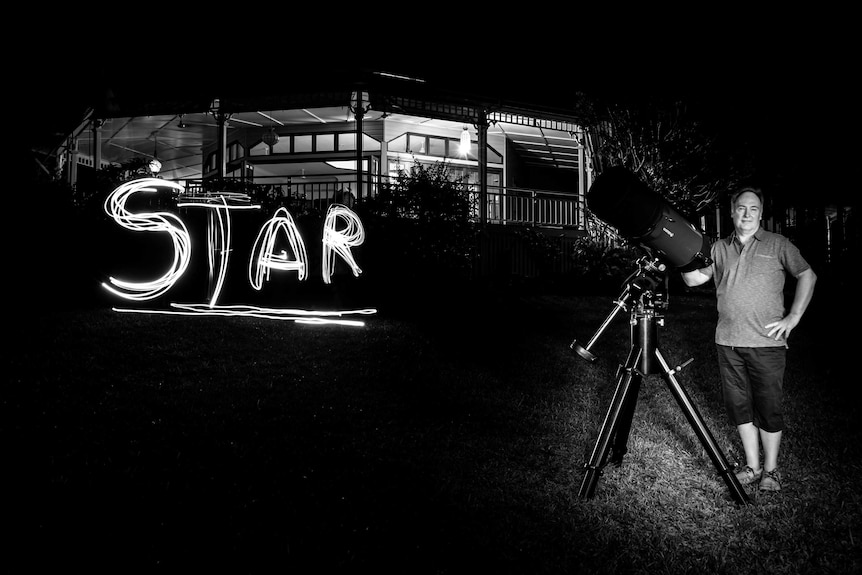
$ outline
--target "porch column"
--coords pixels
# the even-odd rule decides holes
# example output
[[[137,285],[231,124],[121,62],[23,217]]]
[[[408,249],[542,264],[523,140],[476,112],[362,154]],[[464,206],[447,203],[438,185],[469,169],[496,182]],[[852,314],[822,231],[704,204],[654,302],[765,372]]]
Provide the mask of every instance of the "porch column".
[[[357,201],[361,200],[363,195],[362,190],[363,172],[362,168],[363,150],[363,118],[366,112],[369,108],[366,104],[369,99],[368,93],[361,90],[351,93],[350,109],[354,113],[356,134],[356,178],[357,186],[356,197]]]
[[[356,120],[356,167],[357,189],[357,200],[362,200],[362,186],[363,172],[362,167],[363,145],[363,122],[364,110],[360,105],[357,109],[355,116]]]
[[[93,142],[93,166],[95,172],[101,170],[102,154],[101,128],[103,125],[103,120],[99,119],[95,119],[92,124]]]
[[[75,188],[77,184],[78,156],[79,154],[77,137],[72,136],[67,139],[67,183],[73,188]]]
[[[222,181],[226,176],[226,150],[227,130],[226,117],[224,113],[220,112],[217,115],[217,160],[218,178]]]
[[[574,132],[572,135],[578,143],[578,164],[579,168],[578,189],[577,223],[578,229],[586,230],[586,218],[584,209],[586,205],[586,195],[588,187],[587,182],[587,169],[585,147],[585,143],[579,132]]]
[[[226,176],[226,162],[227,116],[221,109],[220,101],[217,97],[210,105],[210,112],[216,121],[217,125],[217,139],[216,160],[217,178],[222,181]]]
[[[479,113],[479,119],[477,127],[478,137],[479,190],[479,197],[480,225],[484,226],[487,222],[488,211],[487,166],[487,131],[488,125],[486,111],[482,109]]]

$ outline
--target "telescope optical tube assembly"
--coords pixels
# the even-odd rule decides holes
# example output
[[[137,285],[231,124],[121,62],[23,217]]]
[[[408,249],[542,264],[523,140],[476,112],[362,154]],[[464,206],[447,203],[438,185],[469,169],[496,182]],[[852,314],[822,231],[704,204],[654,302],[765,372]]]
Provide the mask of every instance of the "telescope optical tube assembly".
[[[616,166],[607,169],[596,178],[587,195],[587,206],[601,219],[618,230],[628,240],[641,244],[658,252],[658,256],[670,266],[682,272],[691,271],[711,265],[710,243],[707,237],[660,196],[640,181],[634,173],[621,166]]]

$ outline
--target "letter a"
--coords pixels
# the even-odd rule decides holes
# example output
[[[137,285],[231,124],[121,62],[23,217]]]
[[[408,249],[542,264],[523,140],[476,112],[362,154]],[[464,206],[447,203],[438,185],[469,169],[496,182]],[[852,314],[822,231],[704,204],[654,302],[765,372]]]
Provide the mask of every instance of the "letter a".
[[[291,215],[285,207],[279,207],[272,218],[263,225],[253,246],[249,260],[249,282],[255,290],[261,290],[264,279],[269,280],[271,270],[297,271],[299,281],[306,279],[307,257],[304,243]],[[286,250],[282,249],[276,253],[278,237],[280,233],[284,235],[296,259],[290,259],[289,255]]]

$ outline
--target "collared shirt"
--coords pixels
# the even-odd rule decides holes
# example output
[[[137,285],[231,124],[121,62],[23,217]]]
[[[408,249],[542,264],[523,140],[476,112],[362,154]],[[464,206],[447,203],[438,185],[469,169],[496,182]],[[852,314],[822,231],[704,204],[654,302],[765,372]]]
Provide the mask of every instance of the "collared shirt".
[[[780,234],[758,229],[745,244],[740,243],[734,231],[727,237],[714,242],[711,247],[713,277],[717,291],[718,321],[715,336],[716,344],[740,347],[767,347],[786,346],[786,342],[768,336],[767,324],[781,320],[785,315],[784,285],[787,272],[795,277],[810,267],[796,246]]]

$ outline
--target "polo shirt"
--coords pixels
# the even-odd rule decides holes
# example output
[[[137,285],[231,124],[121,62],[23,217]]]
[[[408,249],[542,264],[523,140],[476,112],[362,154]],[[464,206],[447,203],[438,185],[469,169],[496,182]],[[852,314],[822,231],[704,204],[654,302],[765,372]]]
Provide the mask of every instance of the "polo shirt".
[[[740,347],[786,347],[786,341],[778,340],[768,336],[767,324],[781,320],[785,315],[784,287],[787,272],[795,277],[810,267],[796,246],[784,236],[760,228],[744,245],[739,241],[734,231],[726,238],[717,240],[711,245],[712,270],[717,292],[718,321],[715,334],[716,344]]]

